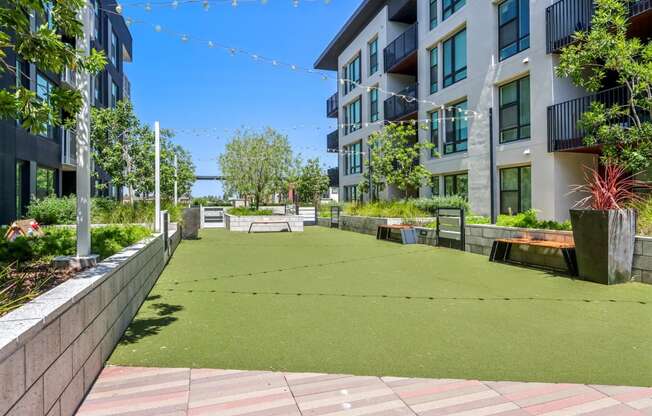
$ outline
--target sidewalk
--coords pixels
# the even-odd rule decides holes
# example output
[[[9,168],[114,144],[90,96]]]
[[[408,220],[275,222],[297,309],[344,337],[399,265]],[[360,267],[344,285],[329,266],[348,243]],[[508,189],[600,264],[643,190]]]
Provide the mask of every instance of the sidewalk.
[[[466,416],[499,415],[503,416],[534,415],[652,415],[652,388],[557,384],[397,378],[299,373],[279,373],[255,371],[118,367],[106,367],[100,376],[78,412],[80,416],[118,415],[140,416],[205,415],[236,416],[275,416],[280,415],[313,416],[326,415],[349,416],[372,415],[449,415]]]

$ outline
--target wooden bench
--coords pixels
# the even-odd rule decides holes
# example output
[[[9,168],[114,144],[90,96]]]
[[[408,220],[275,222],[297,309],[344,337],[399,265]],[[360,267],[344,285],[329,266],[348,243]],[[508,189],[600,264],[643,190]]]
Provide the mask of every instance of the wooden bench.
[[[288,232],[292,232],[292,230],[289,222],[287,221],[255,221],[251,223],[249,228],[248,233],[251,233],[254,226],[255,225],[264,225],[279,224],[283,224],[287,225]]]
[[[567,243],[552,241],[525,239],[526,238],[515,238],[511,239],[496,239],[493,244],[490,256],[490,261],[494,262],[499,261],[505,262],[509,260],[510,253],[513,245],[522,245],[555,249],[560,250],[564,258],[569,273],[573,276],[578,276],[578,268],[574,243]]]
[[[400,231],[401,236],[401,240],[403,244],[417,244],[417,236],[416,231],[413,226],[407,225],[379,225],[377,229],[377,236],[376,236],[378,240],[391,240],[391,235],[392,231]]]

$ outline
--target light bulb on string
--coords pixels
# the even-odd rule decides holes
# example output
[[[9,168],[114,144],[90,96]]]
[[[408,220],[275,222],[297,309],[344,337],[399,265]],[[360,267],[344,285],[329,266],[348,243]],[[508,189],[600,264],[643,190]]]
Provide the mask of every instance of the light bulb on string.
[[[210,7],[209,1],[207,0],[203,0],[202,6],[205,11],[208,11]]]
[[[213,48],[214,47],[214,43],[212,41],[208,41],[208,42],[207,44],[209,48]]]
[[[145,8],[144,8],[146,12],[151,12],[152,8],[151,3],[147,2],[149,3],[146,3]]]
[[[123,9],[122,5],[118,4],[116,4],[115,9],[116,13],[121,14],[123,10]]]
[[[183,34],[182,36],[181,34],[181,41],[185,43],[189,41],[189,37],[187,35]]]
[[[231,3],[232,7],[237,7],[238,5],[238,0],[232,0]]]
[[[173,0],[171,4],[171,6],[174,10],[175,9],[177,8],[179,4],[178,0]]]
[[[162,31],[162,27],[159,25],[155,25],[154,29],[155,31],[160,33]]]
[[[299,0],[293,0],[292,4],[294,8],[297,8],[299,5]]]

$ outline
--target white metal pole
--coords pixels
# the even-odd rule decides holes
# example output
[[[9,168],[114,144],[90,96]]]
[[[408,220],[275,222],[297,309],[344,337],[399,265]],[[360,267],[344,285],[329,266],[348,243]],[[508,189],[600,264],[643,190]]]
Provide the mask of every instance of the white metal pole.
[[[157,120],[154,125],[155,135],[155,232],[161,232],[160,205],[160,124]]]
[[[178,161],[176,153],[175,152],[174,159],[175,178],[174,183],[174,205],[177,206],[178,200],[178,183],[177,179],[178,175]]]
[[[76,177],[77,211],[76,221],[77,245],[77,257],[86,257],[90,255],[91,245],[90,220],[91,177],[90,136],[90,74],[86,71],[80,70],[76,72],[75,79],[81,94],[82,106],[76,120],[76,138],[77,142],[76,151],[77,162]],[[90,53],[91,7],[88,2],[81,12],[83,27],[83,34],[79,39],[80,43],[78,47],[87,57]]]

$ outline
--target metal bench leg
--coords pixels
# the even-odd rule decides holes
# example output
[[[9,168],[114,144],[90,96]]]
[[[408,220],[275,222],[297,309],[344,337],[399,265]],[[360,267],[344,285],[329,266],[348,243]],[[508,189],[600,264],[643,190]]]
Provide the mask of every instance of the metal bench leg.
[[[490,262],[495,262],[496,260],[496,254],[498,246],[499,243],[497,241],[493,241],[491,252],[489,258]]]
[[[512,243],[508,243],[507,242],[506,247],[504,254],[503,261],[505,262],[509,259],[511,252],[513,244]]]
[[[577,264],[574,249],[561,249],[562,254],[564,258],[566,265],[571,276],[578,276]]]

